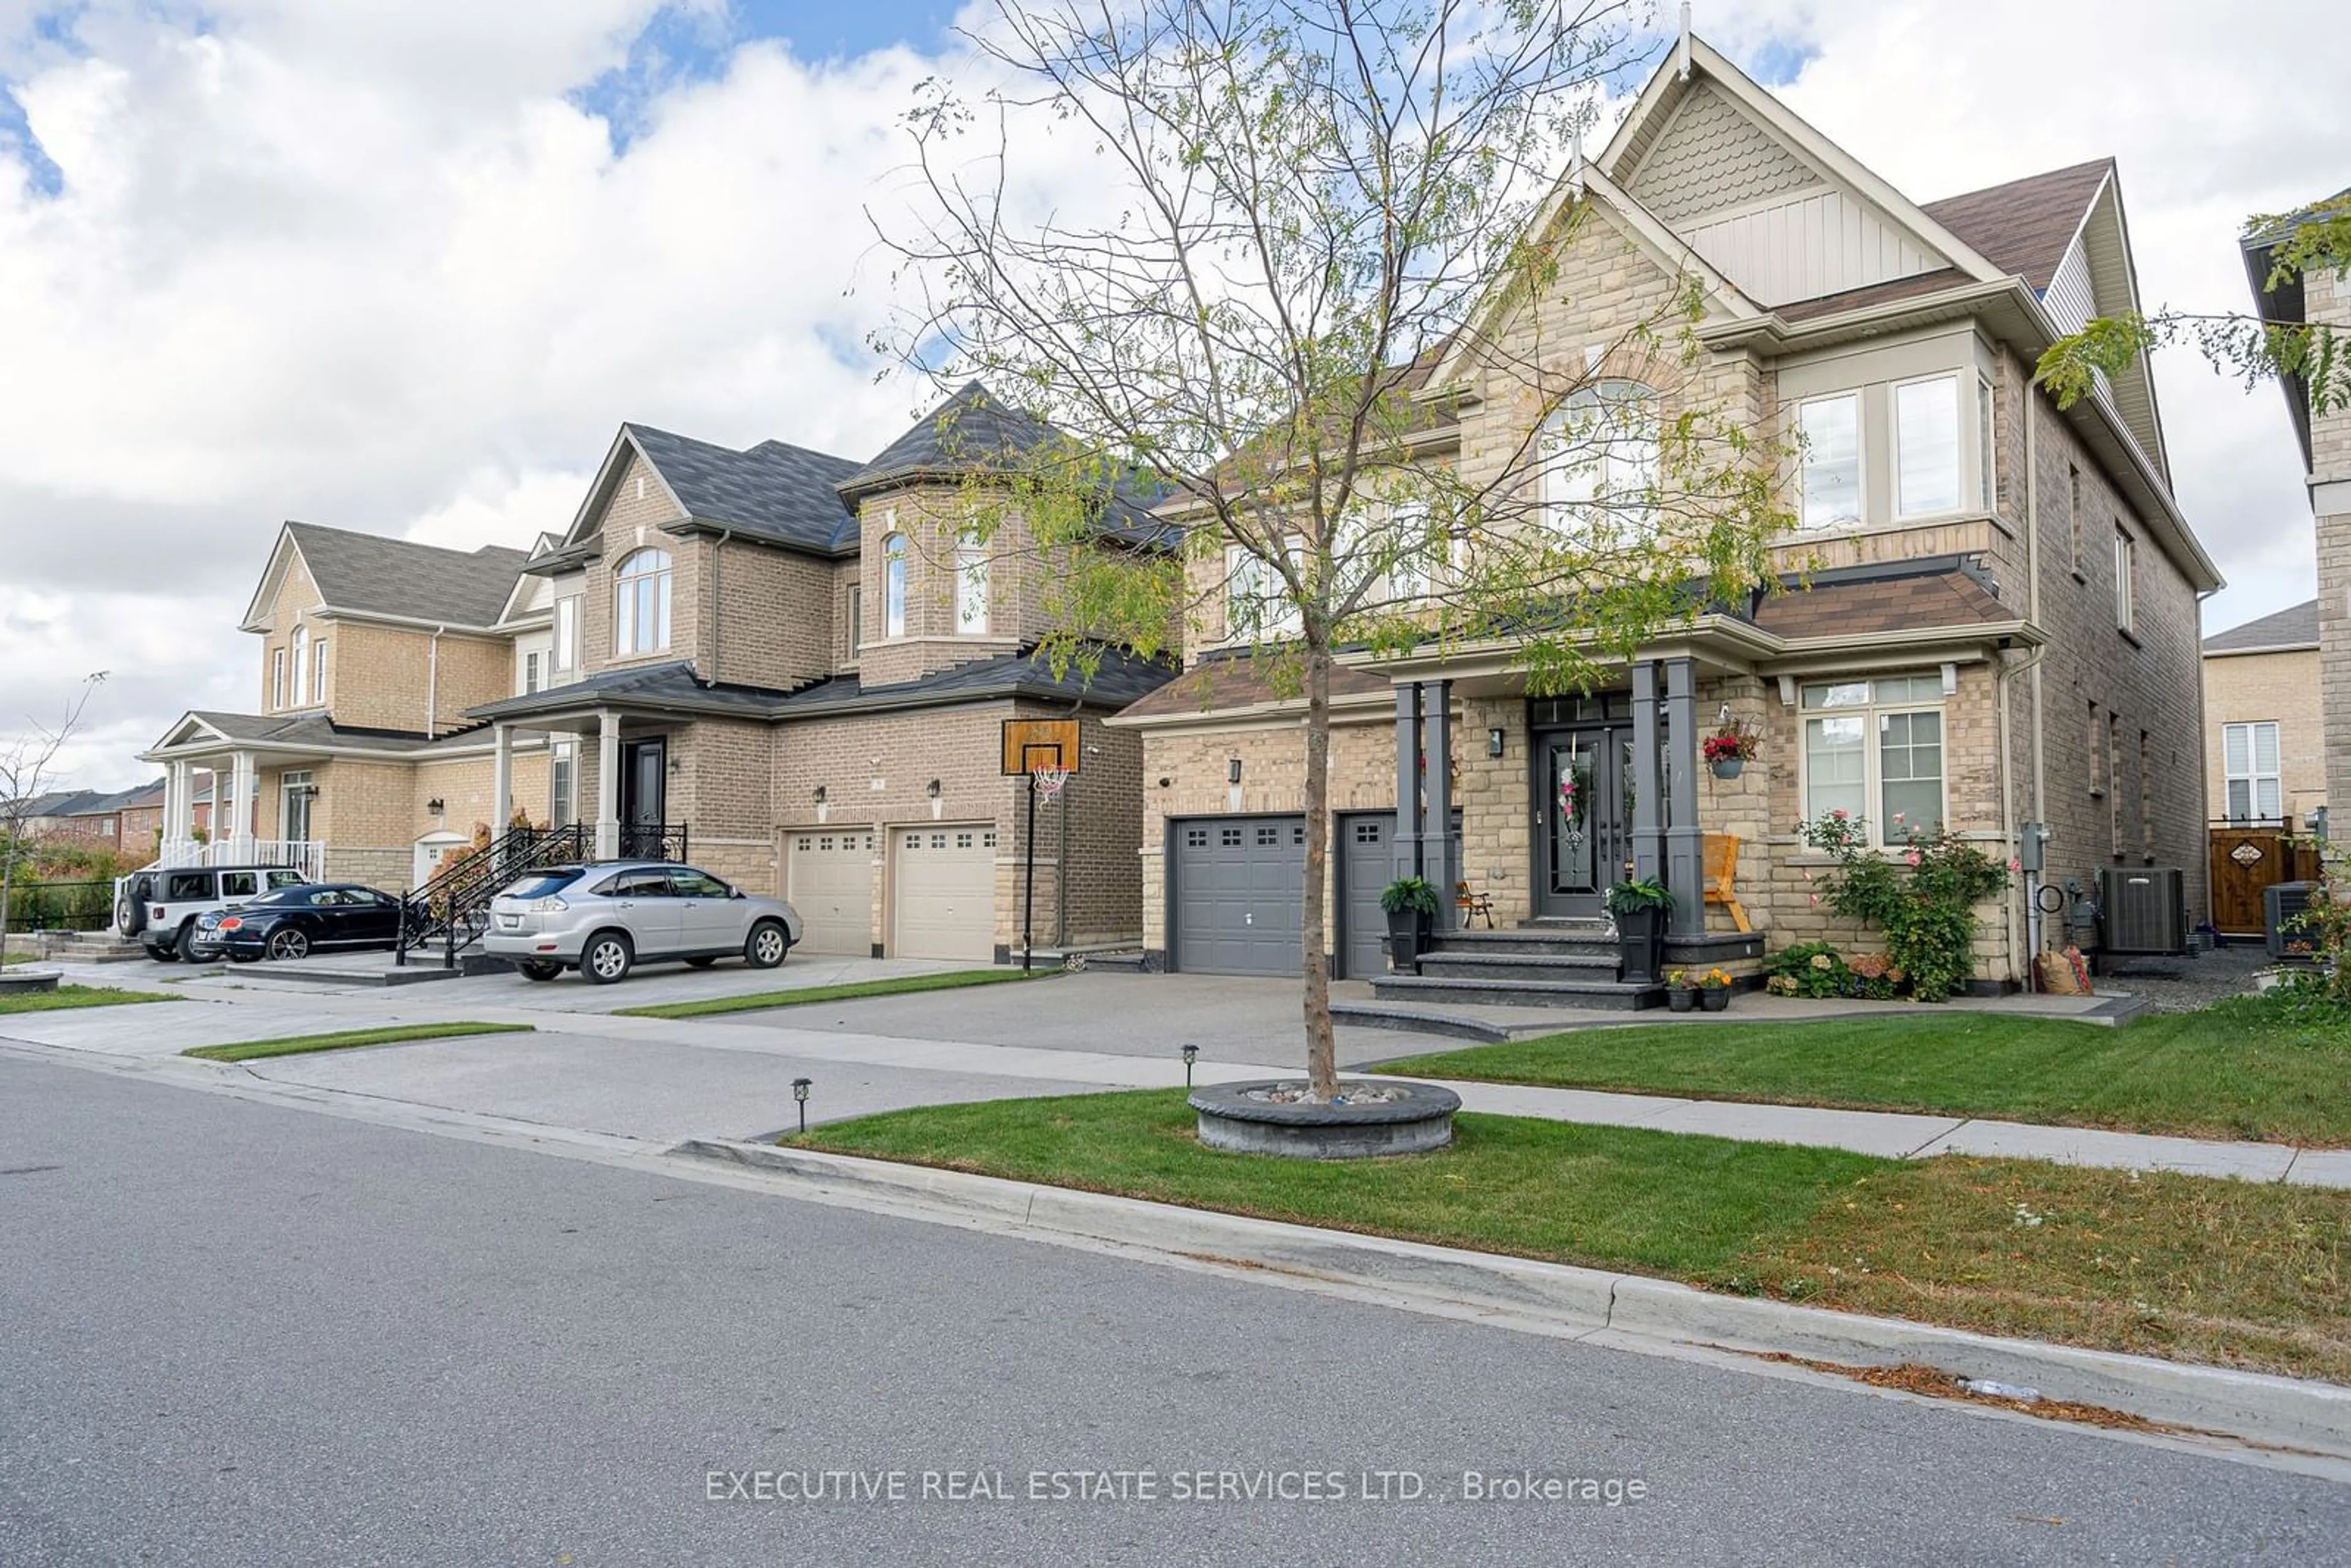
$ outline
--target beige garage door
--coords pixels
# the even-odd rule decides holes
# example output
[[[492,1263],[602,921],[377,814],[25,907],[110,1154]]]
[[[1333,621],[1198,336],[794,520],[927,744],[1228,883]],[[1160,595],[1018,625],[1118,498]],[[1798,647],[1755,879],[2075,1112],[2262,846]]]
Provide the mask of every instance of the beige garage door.
[[[872,833],[853,831],[828,832],[798,831],[792,835],[788,897],[804,923],[800,946],[809,952],[868,956],[872,950]]]
[[[989,962],[994,958],[993,913],[997,834],[993,829],[969,825],[893,830],[895,939],[891,949],[893,956]]]

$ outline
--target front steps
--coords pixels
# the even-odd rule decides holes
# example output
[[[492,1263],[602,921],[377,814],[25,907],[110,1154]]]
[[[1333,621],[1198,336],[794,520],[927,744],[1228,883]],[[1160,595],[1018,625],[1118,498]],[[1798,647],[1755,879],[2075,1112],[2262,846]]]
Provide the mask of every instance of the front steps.
[[[1634,985],[1619,981],[1616,937],[1598,925],[1545,923],[1496,930],[1457,930],[1439,933],[1421,957],[1418,974],[1392,974],[1373,978],[1374,997],[1384,1002],[1636,1011],[1664,1004],[1667,992],[1662,985]]]

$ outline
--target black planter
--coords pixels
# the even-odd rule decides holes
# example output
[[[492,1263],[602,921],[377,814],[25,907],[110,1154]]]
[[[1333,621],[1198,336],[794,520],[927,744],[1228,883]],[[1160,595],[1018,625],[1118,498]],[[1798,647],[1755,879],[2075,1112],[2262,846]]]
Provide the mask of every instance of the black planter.
[[[1727,1010],[1731,994],[1728,987],[1708,987],[1700,992],[1702,1011],[1718,1012]]]
[[[1687,988],[1676,988],[1668,991],[1669,1008],[1673,1012],[1681,1013],[1690,1012],[1696,1009],[1698,998],[1697,991]]]
[[[1388,913],[1390,956],[1394,973],[1417,973],[1418,956],[1428,946],[1432,917],[1425,912],[1404,910]]]
[[[1618,914],[1615,918],[1620,942],[1620,978],[1628,984],[1656,985],[1661,971],[1665,932],[1665,912],[1652,909]]]

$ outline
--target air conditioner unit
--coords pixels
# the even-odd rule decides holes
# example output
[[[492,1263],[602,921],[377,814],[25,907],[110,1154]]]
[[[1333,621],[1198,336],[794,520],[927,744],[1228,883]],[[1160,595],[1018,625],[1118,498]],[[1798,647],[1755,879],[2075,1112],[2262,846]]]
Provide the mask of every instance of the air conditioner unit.
[[[2148,868],[2139,869],[2109,869],[2100,872],[2104,954],[2114,956],[2184,956],[2188,950],[2189,925],[2184,897],[2184,877],[2179,868]]]
[[[2317,934],[2301,927],[2299,918],[2310,904],[2315,884],[2306,882],[2273,883],[2264,890],[2264,926],[2268,954],[2274,959],[2314,957],[2318,948]]]

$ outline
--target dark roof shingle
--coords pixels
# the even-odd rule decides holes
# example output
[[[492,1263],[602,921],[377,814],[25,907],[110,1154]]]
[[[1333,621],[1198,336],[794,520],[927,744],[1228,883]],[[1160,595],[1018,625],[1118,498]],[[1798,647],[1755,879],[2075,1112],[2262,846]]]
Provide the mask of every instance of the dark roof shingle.
[[[1922,204],[1926,213],[1967,245],[2003,270],[2022,277],[2037,293],[2046,289],[2100,186],[2115,169],[2114,160],[2104,158]]]
[[[1752,618],[1757,627],[1786,639],[1858,635],[1912,629],[1951,628],[2003,623],[2020,619],[2020,612],[2004,604],[1971,572],[1956,566],[1947,570],[1881,575],[1860,580],[1814,580],[1813,586],[1772,595],[1759,605]]]
[[[466,551],[291,520],[286,526],[325,603],[332,608],[485,628],[496,623],[528,556],[527,551],[492,545]]]
[[[2318,647],[2320,639],[2318,601],[2314,599],[2205,638],[2201,649],[2206,653],[2231,653]]]
[[[836,487],[860,466],[853,461],[770,439],[741,452],[643,424],[624,425],[638,448],[694,520],[732,527],[783,545],[830,553],[855,543],[855,525]]]
[[[1035,450],[1053,437],[1052,428],[1023,412],[1002,403],[979,382],[973,380],[910,427],[872,460],[840,481],[843,493],[853,494],[878,488],[895,477],[920,473],[959,472],[999,465]]]
[[[1123,709],[1121,717],[1168,717],[1207,714],[1296,698],[1297,694],[1285,689],[1267,674],[1270,664],[1252,652],[1205,654],[1193,667]],[[1392,690],[1390,680],[1345,664],[1334,664],[1330,674],[1332,696],[1364,695]]]

